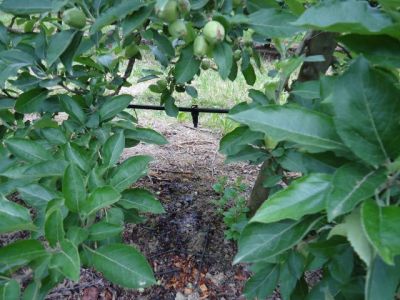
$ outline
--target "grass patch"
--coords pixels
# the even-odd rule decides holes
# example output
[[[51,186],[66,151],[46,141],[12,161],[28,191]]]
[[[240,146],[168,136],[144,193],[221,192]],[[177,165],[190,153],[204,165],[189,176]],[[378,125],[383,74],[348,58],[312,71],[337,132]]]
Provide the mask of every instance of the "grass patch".
[[[262,90],[265,83],[269,80],[267,74],[267,70],[271,69],[272,65],[264,60],[262,70],[256,70],[257,80],[253,87],[246,84],[245,78],[240,72],[235,81],[226,80],[222,80],[217,71],[210,69],[206,71],[202,70],[200,76],[196,76],[192,82],[192,86],[196,88],[198,92],[198,98],[193,98],[185,93],[174,92],[173,96],[175,97],[178,106],[190,106],[195,104],[201,107],[224,108],[228,109],[241,102],[250,100],[248,96],[248,89],[253,88]],[[150,91],[146,87],[154,81],[137,84],[136,82],[141,78],[147,75],[145,70],[152,69],[162,72],[166,72],[163,68],[153,57],[151,53],[147,52],[142,52],[143,59],[136,62],[129,80],[133,87],[123,90],[136,96],[136,104],[149,104],[158,105],[159,101],[160,95]],[[201,113],[199,120],[200,126],[209,128],[219,132],[224,133],[231,131],[236,125],[222,114],[209,114]],[[164,112],[157,112],[141,110],[136,111],[139,118],[160,118],[172,119],[166,116]],[[180,113],[177,119],[180,122],[191,123],[191,118],[190,113]]]

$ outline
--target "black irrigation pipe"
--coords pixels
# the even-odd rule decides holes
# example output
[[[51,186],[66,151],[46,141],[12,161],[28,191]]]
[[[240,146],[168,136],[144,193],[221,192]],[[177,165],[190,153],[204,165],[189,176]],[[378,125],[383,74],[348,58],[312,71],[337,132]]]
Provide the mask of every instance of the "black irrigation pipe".
[[[194,127],[197,128],[198,124],[198,121],[199,113],[216,113],[225,114],[229,113],[229,109],[207,108],[201,108],[196,105],[191,106],[193,107],[178,107],[178,110],[182,112],[189,112],[191,113]],[[133,109],[141,109],[156,110],[161,111],[165,110],[165,106],[146,105],[132,104],[127,107]]]

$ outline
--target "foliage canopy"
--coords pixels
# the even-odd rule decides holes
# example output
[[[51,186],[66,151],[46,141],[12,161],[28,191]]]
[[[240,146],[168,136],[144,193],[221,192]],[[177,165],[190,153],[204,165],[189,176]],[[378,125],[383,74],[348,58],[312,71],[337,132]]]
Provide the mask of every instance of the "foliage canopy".
[[[129,288],[142,288],[155,283],[153,272],[143,255],[131,246],[124,245],[120,235],[126,222],[136,223],[143,220],[142,212],[163,213],[163,208],[150,192],[130,187],[145,174],[151,157],[139,155],[118,163],[124,148],[135,146],[141,141],[161,145],[168,141],[152,129],[138,127],[134,117],[124,110],[133,100],[132,96],[120,94],[141,51],[149,49],[165,69],[165,75],[150,69],[141,81],[160,78],[153,89],[157,91],[168,115],[177,116],[174,93],[196,94],[191,82],[200,71],[202,62],[212,60],[221,77],[234,81],[240,71],[250,86],[256,82],[255,67],[261,67],[261,58],[251,44],[271,42],[280,54],[280,60],[268,75],[278,79],[261,90],[249,90],[252,103],[242,103],[232,109],[230,117],[241,125],[221,140],[221,151],[231,160],[272,161],[270,179],[263,185],[278,190],[283,171],[297,172],[301,176],[273,195],[260,208],[241,234],[236,262],[252,263],[254,275],[246,284],[245,295],[250,299],[263,298],[272,293],[278,283],[283,299],[393,299],[400,280],[400,197],[400,94],[399,90],[400,42],[400,4],[393,0],[363,1],[250,0],[246,1],[168,0],[147,1],[137,0],[100,1],[80,0],[3,0],[0,5],[0,234],[23,230],[29,231],[29,239],[14,242],[0,249],[1,294],[8,299],[18,299],[21,293],[20,284],[12,276],[22,265],[33,269],[32,281],[23,292],[23,299],[43,299],[54,286],[65,278],[78,281],[81,265],[92,266],[113,282]],[[349,51],[348,57],[336,50],[336,67],[317,81],[296,82],[284,91],[304,62],[322,63],[326,57],[295,53],[290,49],[308,32],[317,35],[321,32],[333,32],[337,41]],[[309,291],[303,275],[306,270],[323,269],[323,279]],[[10,201],[16,192],[22,202]]]

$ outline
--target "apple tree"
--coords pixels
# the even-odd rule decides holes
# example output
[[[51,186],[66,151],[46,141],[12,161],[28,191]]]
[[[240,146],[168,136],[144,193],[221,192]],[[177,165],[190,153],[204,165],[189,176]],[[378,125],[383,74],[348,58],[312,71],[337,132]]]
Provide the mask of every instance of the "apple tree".
[[[294,54],[282,51],[282,60],[276,64],[279,78],[273,86],[267,85],[263,91],[249,91],[253,102],[241,104],[231,110],[231,118],[242,125],[221,139],[221,150],[231,160],[244,158],[263,163],[249,203],[254,214],[242,232],[235,263],[244,262],[251,264],[254,275],[247,283],[244,292],[248,299],[265,299],[278,286],[283,299],[393,299],[398,296],[400,279],[400,189],[399,173],[400,149],[400,91],[399,86],[400,48],[400,2],[383,0],[372,3],[365,1],[326,1],[303,8],[289,1],[297,17],[279,27],[283,35],[292,26],[309,30]],[[313,286],[305,280],[309,271],[319,272],[323,278]],[[253,28],[257,30],[264,28],[266,36],[270,33],[261,17]],[[272,21],[273,9],[256,11]],[[277,38],[274,42],[278,50],[282,41]]]

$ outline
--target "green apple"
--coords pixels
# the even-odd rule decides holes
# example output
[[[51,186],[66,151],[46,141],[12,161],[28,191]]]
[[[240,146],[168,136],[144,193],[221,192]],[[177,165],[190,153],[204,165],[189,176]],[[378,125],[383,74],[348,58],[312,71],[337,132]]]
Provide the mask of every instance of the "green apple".
[[[203,31],[203,33],[205,38],[209,43],[213,45],[220,42],[224,40],[225,36],[225,30],[222,24],[217,21],[210,21],[204,26]]]
[[[73,28],[80,29],[82,29],[86,24],[86,17],[84,13],[78,8],[75,7],[64,11],[63,16],[63,22]]]
[[[202,35],[199,36],[195,38],[197,39],[194,40],[193,49],[194,54],[199,57],[205,56],[208,52],[209,48],[209,46],[204,36]]]
[[[179,15],[178,9],[178,5],[176,1],[174,0],[170,0],[160,9],[159,9],[157,13],[158,17],[165,21],[166,22],[171,23],[178,19]]]
[[[187,27],[185,23],[182,19],[178,19],[169,25],[168,30],[172,37],[179,38],[184,37],[186,36],[188,32]]]

